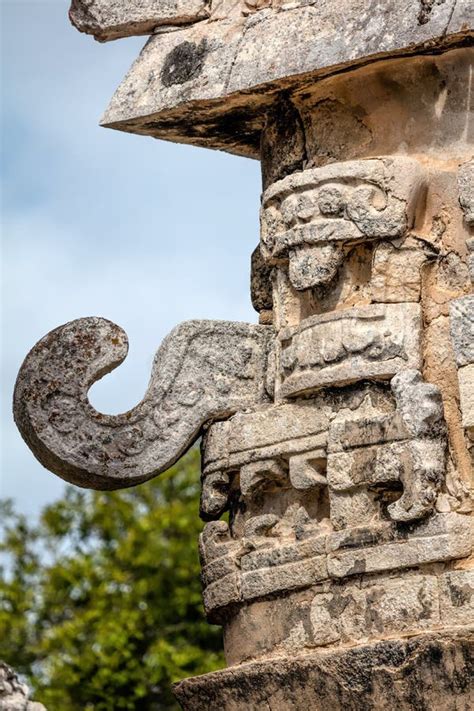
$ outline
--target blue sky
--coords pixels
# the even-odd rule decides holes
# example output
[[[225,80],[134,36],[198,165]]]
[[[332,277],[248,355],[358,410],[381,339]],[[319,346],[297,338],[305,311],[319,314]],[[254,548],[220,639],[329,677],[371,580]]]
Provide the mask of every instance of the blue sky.
[[[2,15],[2,342],[2,430],[0,495],[14,498],[20,511],[36,515],[43,505],[61,495],[64,484],[37,463],[17,432],[12,420],[10,403],[15,377],[23,358],[35,342],[53,328],[71,319],[92,315],[108,317],[127,330],[131,352],[124,364],[93,387],[89,397],[96,409],[112,413],[129,409],[141,399],[148,381],[153,355],[162,338],[176,323],[193,317],[256,321],[249,294],[249,259],[258,241],[259,163],[204,149],[182,146],[101,128],[97,125],[114,91],[146,40],[142,37],[101,44],[71,28],[67,17],[68,3],[64,0],[0,0]]]

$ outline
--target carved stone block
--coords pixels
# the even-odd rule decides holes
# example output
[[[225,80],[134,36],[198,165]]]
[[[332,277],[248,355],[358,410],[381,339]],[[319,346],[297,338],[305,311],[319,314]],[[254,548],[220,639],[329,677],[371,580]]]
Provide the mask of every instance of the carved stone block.
[[[381,5],[368,5],[357,0],[347,0],[343,10],[331,2],[278,4],[242,18],[239,5],[232,3],[221,12],[221,3],[212,3],[219,11],[219,21],[208,21],[152,37],[116,92],[103,118],[104,125],[132,132],[217,148],[248,156],[258,156],[259,136],[266,113],[279,90],[297,90],[345,66],[353,68],[385,56],[411,54],[426,47],[447,48],[472,34],[469,3],[452,0],[426,6],[427,21],[419,23],[420,5],[409,0],[392,0]],[[458,117],[449,111],[443,122],[447,130]],[[169,68],[178,63],[184,54],[183,70],[173,75]],[[459,121],[463,120],[464,112],[460,111]],[[388,93],[385,82],[383,97]]]
[[[247,571],[273,567],[287,564],[306,559],[314,558],[326,553],[326,535],[311,538],[306,541],[295,543],[286,543],[275,541],[273,547],[249,552],[244,555],[240,558],[240,566],[243,571]]]
[[[213,424],[204,438],[203,455],[203,463],[206,473],[217,469],[234,470],[247,463],[283,456],[287,458],[291,455],[309,451],[319,447],[325,447],[330,413],[328,406],[314,407],[313,402],[300,402],[292,404],[283,404],[259,411],[248,413],[240,412],[227,421]]]
[[[281,351],[280,373],[282,382],[279,391],[280,397],[291,397],[329,386],[338,386],[368,378],[389,379],[402,369],[412,368],[419,369],[421,365],[421,310],[418,304],[376,304],[368,306],[348,309],[310,317],[294,328],[285,329],[280,333]]]
[[[249,600],[278,592],[299,589],[312,585],[327,578],[326,556],[318,556],[314,558],[309,558],[299,562],[284,564],[274,568],[266,568],[242,573],[242,595],[245,600]]]
[[[363,644],[355,648],[328,649],[303,655],[295,653],[239,665],[232,668],[182,681],[175,688],[175,693],[185,711],[207,711],[211,708],[224,708],[228,711],[240,711],[244,708],[253,711],[272,707],[277,711],[308,709],[316,711],[346,711],[350,709],[378,710],[382,699],[386,709],[402,711],[413,711],[415,699],[416,706],[439,711],[468,710],[472,704],[472,632],[469,628],[421,634],[399,639],[389,639]]]
[[[236,571],[223,577],[203,589],[203,602],[206,612],[210,615],[216,610],[238,602],[242,599],[241,590],[241,576]]]
[[[430,534],[429,529],[422,528],[413,532],[411,537],[406,540],[400,539],[394,542],[360,549],[333,552],[328,554],[328,572],[331,577],[342,578],[348,576],[412,567],[437,561],[448,560],[469,556],[473,548],[473,541],[472,522],[469,517],[453,513],[444,515],[438,514],[430,520],[439,524],[439,531]]]
[[[298,290],[330,284],[343,260],[342,246],[364,240],[402,237],[412,225],[424,184],[423,170],[415,160],[403,158],[391,158],[340,163],[295,173],[274,184],[264,193],[262,213],[262,251],[265,258],[272,260],[289,257],[289,275],[293,286]]]
[[[390,242],[383,242],[376,247],[373,254],[370,289],[373,302],[392,303],[419,302],[421,293],[421,268],[427,258],[426,252],[407,238],[402,245],[397,239],[396,243]]]

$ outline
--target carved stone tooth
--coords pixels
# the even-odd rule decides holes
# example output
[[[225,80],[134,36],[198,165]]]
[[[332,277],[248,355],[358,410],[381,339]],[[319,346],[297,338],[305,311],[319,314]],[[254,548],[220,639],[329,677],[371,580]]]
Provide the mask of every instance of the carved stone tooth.
[[[283,466],[279,461],[271,459],[272,460],[260,460],[253,463],[245,464],[240,471],[240,489],[244,497],[249,496],[273,482],[279,484],[286,482],[287,478],[287,474]]]
[[[219,518],[228,509],[230,485],[230,477],[228,473],[220,471],[215,471],[202,477],[202,482],[200,506],[200,515],[203,520],[207,521]]]
[[[267,536],[279,521],[280,520],[278,516],[273,514],[263,514],[263,515],[252,517],[245,522],[244,534],[245,538],[251,539],[254,537]]]
[[[291,485],[298,490],[304,491],[323,486],[327,486],[327,479],[325,475],[326,469],[326,458],[324,452],[318,451],[292,456],[289,461],[289,476]]]
[[[206,523],[199,537],[199,551],[202,564],[206,565],[216,559],[238,550],[240,548],[240,544],[231,538],[229,527],[227,522],[219,520]]]
[[[344,253],[342,249],[339,245],[331,243],[327,244],[323,243],[313,245],[306,245],[296,250],[290,250],[289,255],[289,275],[290,281],[295,288],[300,291],[316,286],[323,287],[327,286],[333,281],[344,258]]]

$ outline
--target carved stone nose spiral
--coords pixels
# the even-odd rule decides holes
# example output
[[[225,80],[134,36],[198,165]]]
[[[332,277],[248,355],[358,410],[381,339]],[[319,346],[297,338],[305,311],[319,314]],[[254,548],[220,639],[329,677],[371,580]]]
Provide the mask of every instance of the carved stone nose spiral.
[[[75,320],[56,329],[39,341],[26,357],[18,375],[14,396],[14,417],[23,437],[41,463],[63,478],[78,485],[101,489],[113,489],[140,483],[167,469],[192,445],[206,421],[221,417],[264,398],[263,375],[271,328],[237,323],[212,321],[191,321],[180,324],[164,340],[155,357],[149,386],[142,401],[130,411],[119,415],[107,415],[97,412],[90,404],[87,394],[92,384],[123,362],[128,352],[128,340],[124,331],[106,319],[92,317]]]

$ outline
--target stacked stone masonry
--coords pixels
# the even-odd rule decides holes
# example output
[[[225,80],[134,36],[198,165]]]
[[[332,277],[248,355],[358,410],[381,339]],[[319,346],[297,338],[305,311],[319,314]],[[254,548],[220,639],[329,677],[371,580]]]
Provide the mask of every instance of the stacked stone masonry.
[[[168,468],[201,436],[202,464],[201,518],[206,522],[200,540],[204,608],[211,622],[222,625],[229,670],[182,682],[175,691],[184,709],[269,710],[434,708],[448,711],[474,709],[472,627],[474,623],[473,508],[474,410],[474,282],[473,11],[469,1],[413,2],[205,2],[186,0],[129,3],[74,0],[70,17],[77,27],[101,40],[154,33],[113,98],[102,122],[112,128],[218,149],[262,160],[261,240],[251,257],[251,298],[260,324],[190,321],[176,327],[158,349],[146,398],[128,414],[111,416],[95,412],[86,396],[92,383],[124,360],[128,343],[122,330],[104,319],[80,319],[51,332],[32,349],[20,370],[15,395],[15,417],[23,436],[43,465],[75,484],[104,489],[138,484]]]

